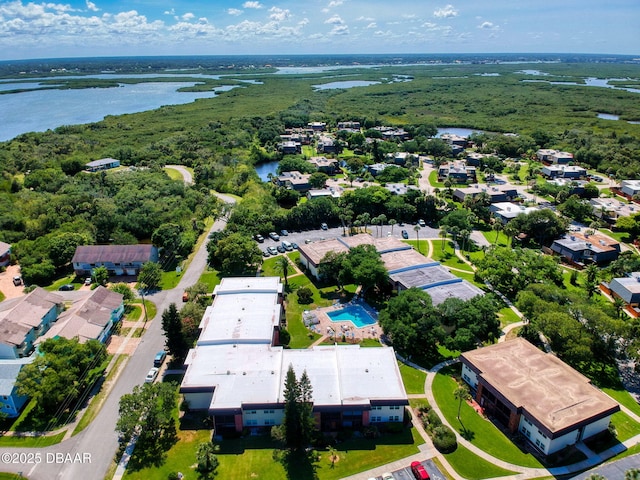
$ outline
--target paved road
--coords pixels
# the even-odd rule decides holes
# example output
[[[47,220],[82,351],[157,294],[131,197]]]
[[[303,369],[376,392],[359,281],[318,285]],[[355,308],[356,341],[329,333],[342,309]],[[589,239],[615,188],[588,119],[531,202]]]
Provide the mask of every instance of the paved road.
[[[207,254],[205,241],[202,246],[195,254],[188,269],[184,273],[177,287],[170,290],[158,292],[147,297],[156,304],[158,315],[151,322],[134,354],[130,356],[124,368],[95,419],[83,432],[59,444],[41,449],[17,448],[8,448],[0,450],[0,471],[20,472],[34,480],[85,480],[102,479],[111,465],[118,446],[117,436],[114,428],[118,418],[118,404],[121,396],[132,391],[133,387],[143,383],[147,372],[152,365],[156,352],[164,348],[164,337],[161,326],[160,315],[172,302],[181,305],[182,292],[185,288],[196,283],[206,266]],[[211,231],[221,230],[226,223],[223,219],[214,223]],[[40,462],[33,454],[31,458],[22,454],[40,453]],[[226,202],[233,202],[233,198],[221,196]],[[6,462],[5,459],[14,460],[13,456],[17,462]]]
[[[190,173],[188,169],[181,165],[167,165],[164,167],[173,169],[179,171],[183,177],[184,181],[184,183],[188,185],[192,185],[194,183],[193,180],[192,174]]]

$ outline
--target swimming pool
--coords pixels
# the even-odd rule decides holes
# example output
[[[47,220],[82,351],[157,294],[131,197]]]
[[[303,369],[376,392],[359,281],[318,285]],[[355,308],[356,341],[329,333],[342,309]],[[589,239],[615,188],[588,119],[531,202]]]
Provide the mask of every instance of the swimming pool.
[[[351,321],[357,328],[361,328],[370,325],[374,324],[378,321],[370,315],[361,305],[352,305],[338,310],[327,312],[327,314],[331,321],[335,322],[346,321]]]

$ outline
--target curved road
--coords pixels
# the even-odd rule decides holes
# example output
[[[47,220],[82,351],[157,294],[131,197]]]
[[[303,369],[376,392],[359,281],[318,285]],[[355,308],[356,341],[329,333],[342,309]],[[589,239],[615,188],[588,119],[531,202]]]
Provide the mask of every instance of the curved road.
[[[118,441],[115,426],[118,419],[118,406],[121,396],[131,392],[134,386],[142,384],[157,351],[164,349],[165,340],[161,326],[160,315],[172,302],[180,306],[184,289],[196,283],[206,267],[207,259],[206,241],[195,254],[188,268],[174,289],[156,292],[147,297],[156,304],[158,314],[152,319],[136,351],[130,356],[93,422],[79,434],[56,445],[39,449],[29,448],[1,448],[0,453],[0,471],[19,472],[31,479],[38,480],[50,480],[103,479],[113,460],[118,447]],[[223,218],[215,222],[209,232],[222,230],[226,223]],[[234,198],[223,195],[217,195],[226,203],[235,203]]]

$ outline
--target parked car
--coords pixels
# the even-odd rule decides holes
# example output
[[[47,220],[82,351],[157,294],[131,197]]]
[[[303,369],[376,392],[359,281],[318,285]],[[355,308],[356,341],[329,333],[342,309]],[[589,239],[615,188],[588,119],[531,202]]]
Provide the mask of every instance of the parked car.
[[[149,370],[149,371],[146,377],[145,378],[145,383],[153,383],[156,379],[158,375],[159,371],[159,368],[155,367],[154,367]]]
[[[91,285],[92,281],[93,280],[89,277],[87,277],[86,279],[85,277],[84,285],[87,286]]]
[[[426,225],[425,221],[423,219],[419,219],[418,221],[418,225],[421,227],[425,227]]]
[[[189,296],[188,292],[184,291],[186,292],[183,292],[182,299],[183,302],[188,302],[189,298]]]
[[[276,246],[277,252],[281,253],[285,253],[285,248],[281,245]]]
[[[166,351],[162,350],[157,353],[154,359],[154,367],[160,367],[163,363],[166,357]]]
[[[287,251],[292,251],[293,249],[293,247],[291,243],[287,241],[283,241],[282,243],[282,247]]]
[[[14,285],[14,286],[18,286],[22,284],[22,281],[21,276],[14,276],[12,280]]]
[[[270,232],[269,235],[270,238],[275,241],[279,241],[280,237],[279,236],[276,232]]]
[[[297,250],[299,247],[297,243],[293,242],[292,241],[291,245],[293,249]]]
[[[264,237],[262,235],[258,234],[253,238],[259,243],[263,243],[264,241]]]
[[[262,253],[264,257],[269,257],[271,254],[269,250],[267,249],[265,249]]]
[[[386,472],[382,474],[382,480],[395,480],[395,478],[392,473],[388,472]]]
[[[408,233],[406,230],[402,230],[401,233],[403,239],[407,239],[409,238]]]
[[[75,288],[76,287],[72,284],[65,284],[61,286],[60,286],[58,290],[61,291],[73,291]]]
[[[280,235],[283,236],[288,236],[289,234],[287,230],[286,229],[282,229],[284,230],[281,230]]]
[[[322,224],[321,222],[321,229],[323,230],[327,230],[328,228],[327,224],[323,222]]]
[[[421,462],[415,461],[411,463],[411,469],[414,475],[417,480],[428,480],[430,479],[429,475],[424,467]]]
[[[305,244],[309,244],[313,242],[312,241],[311,239],[305,239]]]
[[[277,255],[278,252],[276,248],[272,246],[269,246],[267,249],[270,254],[273,255]]]

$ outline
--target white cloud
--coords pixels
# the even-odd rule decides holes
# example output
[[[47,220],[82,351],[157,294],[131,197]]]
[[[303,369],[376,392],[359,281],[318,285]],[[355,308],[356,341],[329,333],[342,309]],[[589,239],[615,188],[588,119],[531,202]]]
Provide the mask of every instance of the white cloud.
[[[242,6],[244,7],[242,8],[259,9],[264,8],[262,4],[261,5],[259,1],[246,1]]]
[[[235,8],[230,8],[226,11],[229,15],[238,16],[243,14],[243,11]]]
[[[377,28],[377,24],[376,22],[372,22],[370,23],[365,27],[368,29],[372,29]]]
[[[329,34],[333,36],[338,36],[347,35],[350,33],[347,25],[343,25],[341,24],[339,25],[335,25]]]
[[[499,26],[492,23],[493,22],[486,21],[477,26],[480,29],[495,30],[499,29]]]
[[[298,22],[298,25],[301,26],[305,26],[309,24],[310,22],[308,18],[303,18],[302,20]]]
[[[368,22],[372,22],[376,20],[375,19],[371,17],[367,17],[361,16],[357,18],[356,21]]]
[[[414,14],[404,14],[403,13],[402,18],[407,19],[412,19],[416,18],[416,15]]]
[[[343,1],[341,0],[333,0],[329,3],[328,7],[331,8],[339,6],[343,4]]]
[[[164,11],[164,12],[165,15],[169,15],[174,16],[175,14],[175,9],[173,8],[170,10]]]
[[[458,15],[458,11],[451,5],[449,4],[444,7],[435,10],[433,14],[434,17],[439,18],[448,18],[455,17]]]
[[[95,12],[97,12],[101,10],[96,6],[97,5],[89,0],[86,0],[86,5],[88,10]]]
[[[324,22],[326,24],[339,25],[343,25],[344,23],[343,19],[338,15],[335,15],[331,17]]]
[[[184,21],[190,21],[194,19],[195,17],[195,15],[193,13],[189,12],[182,15],[181,19]]]
[[[277,22],[281,22],[288,19],[291,15],[289,10],[287,9],[282,9],[278,7],[273,7],[269,9],[270,14],[269,18]]]

